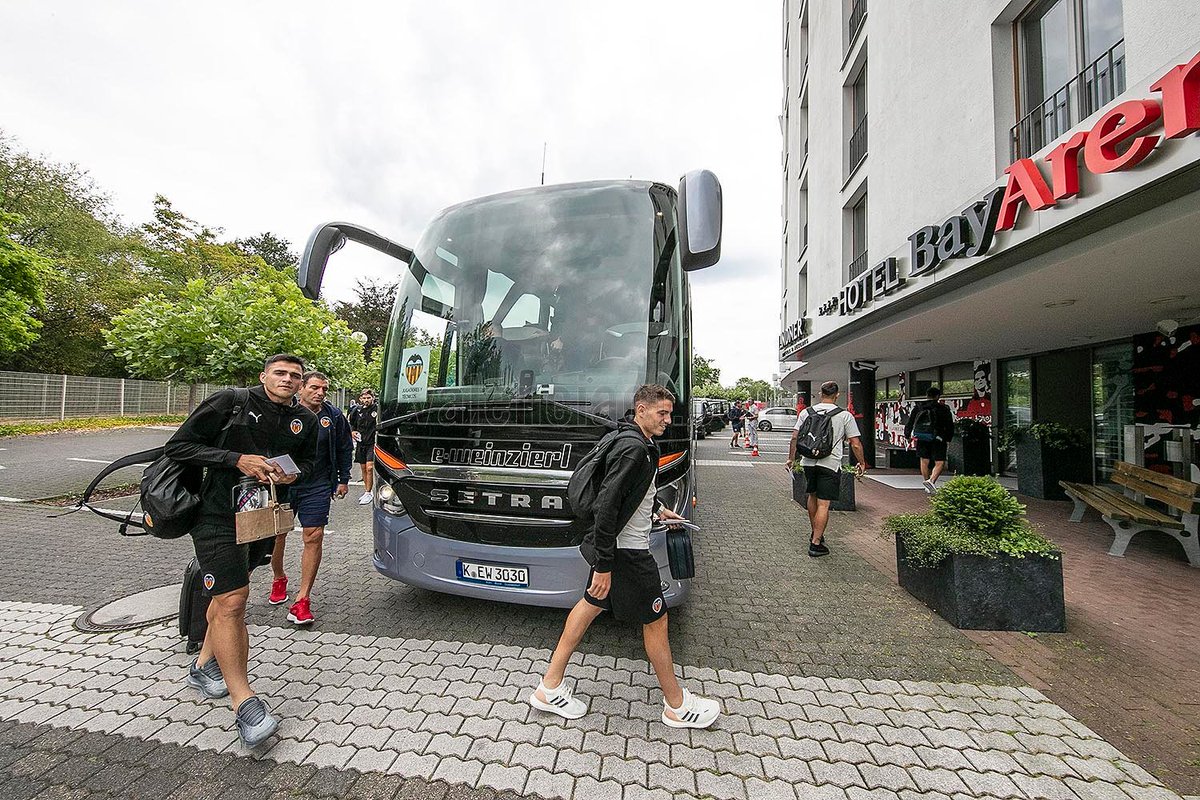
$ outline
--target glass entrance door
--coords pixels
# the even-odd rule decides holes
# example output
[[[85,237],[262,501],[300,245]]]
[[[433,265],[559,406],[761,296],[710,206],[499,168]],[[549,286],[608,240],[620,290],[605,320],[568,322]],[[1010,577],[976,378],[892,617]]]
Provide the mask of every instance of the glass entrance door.
[[[1000,362],[1000,397],[1002,405],[999,434],[1016,427],[1030,425],[1032,418],[1032,396],[1031,363],[1029,358],[1020,358]],[[1015,474],[1017,463],[1017,448],[1013,447],[1000,453],[1001,472],[1005,474]]]
[[[1134,423],[1133,348],[1129,342],[1097,348],[1093,352],[1092,369],[1093,399],[1095,482],[1110,482],[1114,463],[1123,459],[1123,433],[1125,426]]]

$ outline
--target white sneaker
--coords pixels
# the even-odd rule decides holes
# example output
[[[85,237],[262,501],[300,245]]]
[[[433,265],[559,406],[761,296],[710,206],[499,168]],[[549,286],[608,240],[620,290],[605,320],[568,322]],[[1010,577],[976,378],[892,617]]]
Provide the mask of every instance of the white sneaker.
[[[706,728],[712,725],[720,715],[721,709],[719,702],[715,700],[698,697],[683,689],[683,702],[679,708],[673,708],[664,700],[664,710],[662,716],[663,723],[671,727],[680,728]]]
[[[567,719],[577,719],[584,716],[587,712],[587,703],[580,699],[573,696],[573,688],[568,687],[565,680],[556,689],[552,690],[545,687],[541,681],[536,690],[529,695],[528,702],[533,708],[558,715]],[[542,700],[538,696],[539,690],[546,699]]]
[[[932,496],[936,491],[935,485],[932,481],[928,480],[923,480],[922,484],[926,494]]]
[[[371,503],[372,499],[372,493],[369,491],[365,491],[360,497],[358,501],[358,505],[366,505]]]

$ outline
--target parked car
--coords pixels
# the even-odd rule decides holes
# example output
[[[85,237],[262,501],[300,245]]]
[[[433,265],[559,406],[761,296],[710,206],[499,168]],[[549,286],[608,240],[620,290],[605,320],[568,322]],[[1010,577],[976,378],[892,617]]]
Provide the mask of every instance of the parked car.
[[[711,412],[709,405],[702,399],[693,399],[692,430],[693,438],[697,439],[702,439],[706,437],[710,420]]]
[[[795,426],[798,416],[796,409],[791,407],[771,407],[760,411],[758,425],[759,431],[770,431],[775,429],[790,430]]]
[[[728,423],[726,417],[728,410],[728,401],[709,398],[701,398],[708,404],[709,414],[706,429],[708,433],[714,433],[724,428]]]

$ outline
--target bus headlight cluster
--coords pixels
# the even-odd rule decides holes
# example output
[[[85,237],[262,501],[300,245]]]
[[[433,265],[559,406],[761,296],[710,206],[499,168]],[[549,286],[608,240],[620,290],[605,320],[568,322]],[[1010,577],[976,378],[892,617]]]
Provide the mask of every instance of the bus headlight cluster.
[[[389,513],[394,514],[404,514],[405,510],[393,486],[386,480],[377,479],[378,483],[375,492],[375,503],[376,507]]]

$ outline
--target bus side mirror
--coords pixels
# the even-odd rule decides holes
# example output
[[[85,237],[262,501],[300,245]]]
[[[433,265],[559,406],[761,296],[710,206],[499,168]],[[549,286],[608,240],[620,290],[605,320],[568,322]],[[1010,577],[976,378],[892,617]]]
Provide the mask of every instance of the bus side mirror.
[[[707,170],[697,170],[686,173],[680,181],[679,190],[679,219],[682,268],[688,272],[711,266],[719,261],[722,229],[722,193],[720,184],[715,174]]]
[[[343,222],[332,222],[315,228],[306,245],[297,274],[297,282],[306,297],[314,301],[318,298],[329,256],[343,247],[347,240],[353,240],[406,263],[411,263],[413,254],[410,249],[361,226]]]

